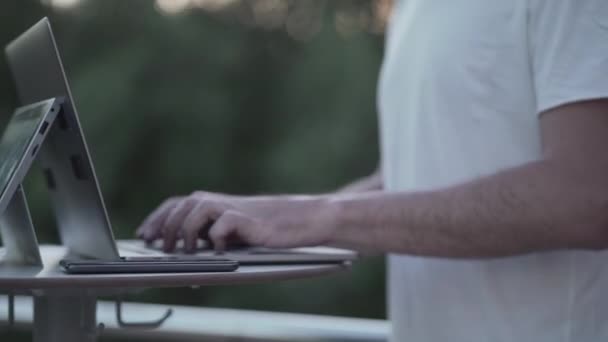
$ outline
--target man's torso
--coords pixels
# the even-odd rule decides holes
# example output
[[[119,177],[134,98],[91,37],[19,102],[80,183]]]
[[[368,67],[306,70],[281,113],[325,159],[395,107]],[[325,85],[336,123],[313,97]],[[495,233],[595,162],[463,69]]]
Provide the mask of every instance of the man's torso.
[[[537,159],[540,155],[538,107],[531,61],[532,47],[529,34],[530,0],[474,0],[447,1],[431,0],[405,0],[397,3],[388,35],[386,53],[379,88],[379,102],[382,142],[382,155],[385,186],[390,191],[427,190],[458,183]],[[389,309],[394,331],[393,341],[432,342],[437,341],[468,342],[485,341],[586,342],[608,337],[608,324],[603,324],[608,314],[608,297],[602,294],[608,286],[608,252],[560,251],[500,259],[466,261],[411,257],[393,255],[389,261]]]

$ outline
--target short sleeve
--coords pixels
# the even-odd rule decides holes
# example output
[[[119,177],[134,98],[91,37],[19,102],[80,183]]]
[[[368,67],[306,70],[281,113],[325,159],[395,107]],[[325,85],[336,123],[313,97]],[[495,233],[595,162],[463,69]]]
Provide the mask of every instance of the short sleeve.
[[[528,34],[532,68],[538,113],[567,103],[608,97],[608,0],[538,0],[530,2],[529,25]]]

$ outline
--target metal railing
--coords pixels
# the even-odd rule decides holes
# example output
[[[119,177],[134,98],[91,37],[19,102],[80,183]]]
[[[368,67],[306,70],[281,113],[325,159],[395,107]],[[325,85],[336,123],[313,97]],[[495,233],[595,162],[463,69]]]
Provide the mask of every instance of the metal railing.
[[[168,310],[167,305],[126,302],[121,303],[120,319],[133,323],[133,326],[121,327],[115,301],[99,301],[97,307],[97,321],[104,324],[102,336],[106,337],[127,338],[131,340],[162,341],[244,341],[252,341],[343,342],[383,342],[387,340],[389,325],[387,321],[382,320],[362,319],[328,316],[227,309],[204,308],[188,306],[171,306],[172,314],[157,328],[147,329],[137,323],[157,321]],[[32,297],[18,296],[14,300],[14,323],[11,329],[22,330],[31,329],[33,314]],[[8,329],[9,313],[9,296],[0,296],[0,330]]]

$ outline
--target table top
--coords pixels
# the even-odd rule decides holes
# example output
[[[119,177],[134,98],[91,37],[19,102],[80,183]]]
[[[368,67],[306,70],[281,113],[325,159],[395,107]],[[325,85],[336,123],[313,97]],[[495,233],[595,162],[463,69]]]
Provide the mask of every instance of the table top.
[[[348,269],[348,264],[288,265],[241,266],[234,272],[192,273],[143,273],[119,274],[70,275],[63,272],[59,265],[59,261],[65,256],[66,250],[63,246],[55,245],[41,245],[40,250],[44,265],[43,267],[20,267],[4,265],[0,266],[0,290],[5,290],[23,292],[34,290],[107,289],[150,288],[163,287],[177,287],[239,284],[269,282],[325,275]]]

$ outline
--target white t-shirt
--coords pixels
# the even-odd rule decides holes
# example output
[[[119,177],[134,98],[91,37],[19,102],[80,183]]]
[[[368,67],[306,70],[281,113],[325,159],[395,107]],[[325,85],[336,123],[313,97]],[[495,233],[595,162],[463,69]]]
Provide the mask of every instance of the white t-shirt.
[[[379,87],[379,103],[383,168],[385,186],[390,191],[433,189],[455,184],[508,167],[534,160],[541,156],[538,113],[565,103],[608,96],[608,0],[404,0],[396,4],[387,38],[386,54]],[[500,259],[471,261],[391,255],[389,259],[389,316],[392,321],[394,342],[588,342],[608,341],[608,252],[576,251],[556,251]]]

